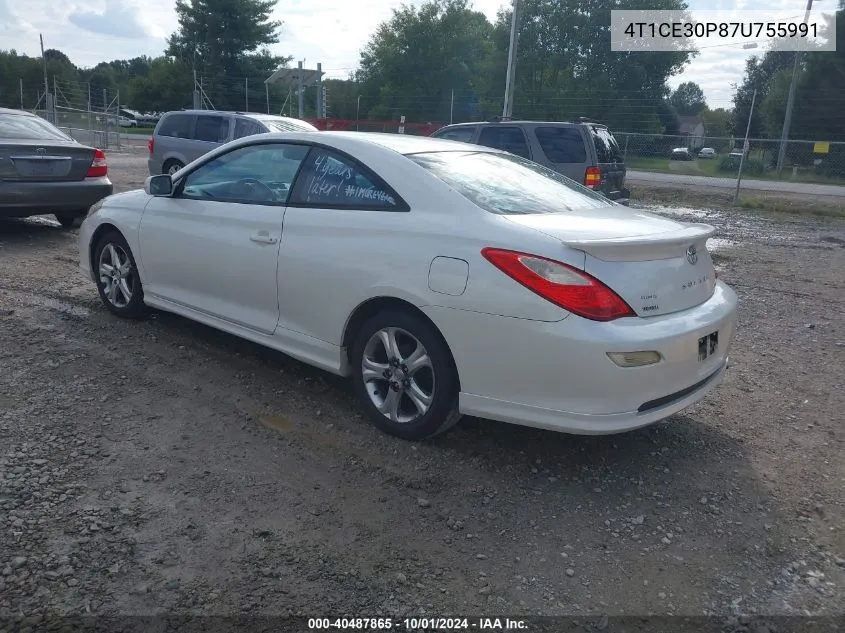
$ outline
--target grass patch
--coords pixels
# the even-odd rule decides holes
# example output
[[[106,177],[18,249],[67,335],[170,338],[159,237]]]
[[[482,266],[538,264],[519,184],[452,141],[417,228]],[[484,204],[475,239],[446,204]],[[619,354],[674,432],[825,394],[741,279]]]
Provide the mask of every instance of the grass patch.
[[[631,200],[645,204],[655,204],[710,209],[729,210],[739,210],[777,216],[788,216],[792,219],[809,216],[834,220],[845,220],[845,206],[841,199],[832,197],[793,195],[777,192],[765,192],[741,193],[738,204],[733,203],[733,191],[713,190],[694,188],[656,187],[631,183]]]
[[[691,161],[673,161],[667,158],[630,156],[626,158],[627,169],[642,171],[682,175],[693,175],[726,178],[736,178],[738,166],[732,168],[728,167],[730,160],[726,154],[712,159],[698,159]],[[743,170],[743,179],[833,185],[845,186],[845,180],[816,173],[810,168],[799,168],[794,178],[791,167],[786,167],[782,173],[782,177],[778,177],[774,170],[765,166],[761,153],[753,151],[746,161]]]

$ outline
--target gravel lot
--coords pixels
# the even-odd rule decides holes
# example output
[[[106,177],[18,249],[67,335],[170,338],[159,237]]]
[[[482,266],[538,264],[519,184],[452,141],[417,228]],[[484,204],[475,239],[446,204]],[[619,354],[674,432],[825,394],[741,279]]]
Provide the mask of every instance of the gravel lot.
[[[352,615],[447,614],[841,614],[845,612],[845,319],[845,224],[678,209],[658,210],[719,226],[715,260],[742,300],[734,352],[725,383],[703,402],[664,423],[639,432],[603,438],[574,437],[467,418],[452,432],[429,443],[411,444],[382,435],[361,418],[348,384],[287,357],[163,312],[140,322],[121,321],[102,309],[94,287],[78,273],[76,231],[64,231],[48,218],[0,223],[0,617],[52,614],[154,614],[167,613]],[[110,155],[111,176],[120,190],[139,186],[146,174],[143,153]]]

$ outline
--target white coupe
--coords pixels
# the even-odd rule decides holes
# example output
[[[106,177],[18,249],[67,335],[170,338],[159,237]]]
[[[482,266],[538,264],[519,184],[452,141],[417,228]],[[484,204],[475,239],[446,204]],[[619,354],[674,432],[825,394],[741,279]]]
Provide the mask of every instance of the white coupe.
[[[451,427],[463,414],[571,433],[598,434],[622,432],[657,422],[702,399],[723,377],[735,328],[737,297],[717,276],[705,243],[715,230],[704,224],[687,224],[623,207],[559,174],[512,154],[462,143],[409,136],[335,132],[304,132],[250,136],[219,147],[174,174],[148,177],[144,189],[110,196],[92,207],[80,230],[80,266],[95,284],[106,307],[119,316],[138,317],[146,306],[169,311],[267,346],[335,374],[351,376],[364,407],[380,429],[406,439],[423,439]]]

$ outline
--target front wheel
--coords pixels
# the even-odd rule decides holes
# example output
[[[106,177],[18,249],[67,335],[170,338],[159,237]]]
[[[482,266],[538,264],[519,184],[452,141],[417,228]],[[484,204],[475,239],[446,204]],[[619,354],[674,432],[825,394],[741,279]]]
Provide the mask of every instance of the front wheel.
[[[101,299],[107,308],[116,315],[128,318],[138,318],[144,313],[143,290],[135,261],[127,242],[121,234],[116,232],[109,232],[102,236],[95,247],[93,262],[96,273],[98,291]]]
[[[391,311],[374,315],[363,324],[356,336],[352,348],[351,359],[355,389],[376,426],[386,433],[408,440],[422,440],[446,431],[461,418],[458,408],[458,378],[449,349],[437,331],[426,321],[408,313]]]

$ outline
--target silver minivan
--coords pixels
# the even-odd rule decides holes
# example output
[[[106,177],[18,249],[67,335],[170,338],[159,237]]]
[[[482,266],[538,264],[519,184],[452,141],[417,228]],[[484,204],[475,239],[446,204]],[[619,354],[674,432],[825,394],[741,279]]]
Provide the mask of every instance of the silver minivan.
[[[603,194],[609,199],[625,204],[629,201],[630,190],[624,185],[627,171],[623,155],[611,131],[602,124],[585,119],[578,122],[553,122],[508,120],[454,124],[443,127],[433,133],[433,137],[481,145],[503,150],[536,162]]]
[[[262,133],[301,131],[317,131],[316,127],[301,119],[255,113],[201,110],[183,110],[168,112],[161,116],[148,143],[148,167],[150,175],[172,174],[199,157],[225,143],[235,139]]]

